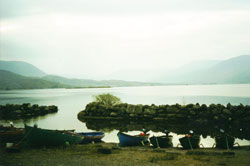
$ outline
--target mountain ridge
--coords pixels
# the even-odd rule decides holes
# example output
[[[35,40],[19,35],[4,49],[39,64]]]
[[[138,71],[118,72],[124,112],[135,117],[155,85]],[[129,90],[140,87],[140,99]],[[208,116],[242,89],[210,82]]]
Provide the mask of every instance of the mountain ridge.
[[[102,80],[98,81],[89,79],[82,79],[68,78],[60,76],[54,75],[48,75],[43,77],[42,78],[42,79],[55,82],[66,84],[77,87],[87,87],[92,86],[96,87],[103,86],[120,87],[125,86],[147,86],[162,85],[159,83],[141,82],[132,81],[114,80]]]
[[[23,89],[32,88],[30,89],[39,88],[76,88],[99,87],[113,87],[136,86],[153,86],[162,85],[185,84],[221,84],[250,83],[250,55],[243,55],[220,61],[209,60],[209,61],[199,61],[188,64],[181,67],[177,69],[159,73],[153,72],[141,75],[139,76],[145,78],[149,75],[153,73],[153,76],[159,79],[154,79],[154,81],[143,82],[135,81],[126,81],[114,79],[108,80],[100,80],[100,81],[88,79],[84,79],[68,78],[60,76],[54,75],[47,75],[47,74],[31,64],[24,62],[14,61],[10,61],[11,63],[18,64],[26,64],[23,66],[28,66],[30,74],[25,74],[33,76],[28,76],[18,74],[27,72],[27,68],[22,72],[19,65],[16,69],[10,69],[3,65],[5,61],[0,61],[0,71],[1,76],[0,81],[0,89],[11,89],[16,88]],[[2,68],[6,68],[10,70],[1,70]],[[154,82],[162,82],[160,83],[152,83]],[[16,73],[11,71],[16,71]]]
[[[4,70],[0,70],[0,89],[4,90],[21,89],[38,89],[57,88],[71,88],[71,86],[53,82],[41,79],[40,78],[30,77],[19,75],[9,71]]]
[[[41,77],[47,75],[47,74],[35,66],[29,63],[21,61],[4,61],[0,60],[0,70],[4,70],[12,72],[20,75],[32,77]]]
[[[203,84],[214,83],[218,84],[233,83],[250,83],[250,55],[244,55],[236,57],[221,61],[216,64],[204,69],[200,70],[195,70],[191,72],[188,72],[181,68],[178,69],[179,72],[171,71],[171,73],[166,73],[164,77],[165,78],[164,82],[167,83],[176,83],[181,84],[179,83],[198,84]]]

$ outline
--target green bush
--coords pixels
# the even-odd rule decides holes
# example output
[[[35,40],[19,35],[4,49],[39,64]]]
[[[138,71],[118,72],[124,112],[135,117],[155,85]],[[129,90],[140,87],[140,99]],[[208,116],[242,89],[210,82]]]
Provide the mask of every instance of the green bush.
[[[95,102],[99,103],[105,106],[111,106],[116,105],[121,103],[121,102],[120,98],[117,97],[108,93],[104,94],[101,94],[93,97],[95,97]]]

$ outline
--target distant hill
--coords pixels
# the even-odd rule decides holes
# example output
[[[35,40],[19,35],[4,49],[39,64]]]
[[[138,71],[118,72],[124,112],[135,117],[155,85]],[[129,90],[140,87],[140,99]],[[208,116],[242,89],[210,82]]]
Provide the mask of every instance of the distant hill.
[[[0,70],[0,88],[1,90],[20,89],[36,89],[55,88],[70,88],[71,86],[66,85],[49,81],[44,80],[39,78],[35,78],[23,76],[7,71],[3,70]]]
[[[41,77],[47,75],[47,74],[39,69],[33,65],[25,62],[17,61],[0,61],[0,70],[4,70],[8,71],[25,76],[36,77]]]
[[[221,61],[204,61],[194,62],[177,69],[166,72],[162,71],[159,73],[157,72],[153,73],[145,72],[148,75],[153,75],[156,82],[161,82],[164,84],[145,82],[126,81],[118,80],[104,80],[100,81],[85,79],[75,79],[67,78],[59,76],[52,75],[48,75],[34,66],[30,64],[24,62],[6,61],[0,61],[0,89],[31,89],[54,88],[73,88],[96,87],[114,87],[137,86],[153,86],[167,84],[220,84],[243,83],[250,83],[250,55],[245,55],[232,58],[227,60]],[[146,75],[141,74],[140,76],[146,77]],[[160,74],[163,72],[165,74]]]
[[[76,87],[96,87],[107,86],[116,87],[133,86],[148,86],[161,85],[157,83],[137,82],[130,81],[112,80],[104,80],[100,81],[85,79],[71,79],[59,76],[52,75],[48,75],[41,78],[45,80],[46,80],[60,83],[70,85]]]
[[[210,62],[206,63],[204,61],[202,66],[201,64],[201,68],[190,65],[185,66],[178,69],[167,72],[162,78],[163,78],[162,82],[168,83],[181,84],[205,84],[214,83],[218,84],[243,83],[250,83],[250,55],[243,55],[245,56],[240,56],[232,58],[227,60],[215,62],[214,64]],[[192,70],[187,66],[191,66]]]

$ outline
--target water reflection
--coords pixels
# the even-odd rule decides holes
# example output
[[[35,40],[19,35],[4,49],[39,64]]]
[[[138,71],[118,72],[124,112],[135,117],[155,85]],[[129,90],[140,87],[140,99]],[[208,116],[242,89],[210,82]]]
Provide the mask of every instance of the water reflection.
[[[193,130],[196,134],[201,135],[205,138],[208,136],[212,136],[213,137],[219,134],[219,129],[221,128],[225,130],[227,134],[228,134],[237,138],[250,140],[250,130],[249,126],[228,126],[221,124],[220,126],[218,125],[211,125],[213,124],[207,125],[197,125],[194,123],[175,123],[173,122],[169,123],[165,121],[142,121],[120,120],[81,120],[81,121],[85,122],[88,129],[97,130],[101,130],[106,132],[114,130],[119,130],[123,132],[134,131],[140,131],[144,128],[145,128],[154,132],[161,132],[167,129],[168,131],[179,134],[186,134],[189,130]],[[242,131],[239,129],[243,129]]]

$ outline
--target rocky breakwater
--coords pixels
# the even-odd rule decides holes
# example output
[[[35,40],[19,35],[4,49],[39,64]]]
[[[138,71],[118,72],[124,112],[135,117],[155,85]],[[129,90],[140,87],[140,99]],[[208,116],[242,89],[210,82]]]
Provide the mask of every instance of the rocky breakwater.
[[[96,102],[91,102],[86,106],[85,110],[79,112],[78,117],[80,119],[125,119],[136,119],[134,120],[142,119],[149,120],[147,119],[156,120],[163,120],[176,121],[184,123],[185,122],[190,121],[198,123],[207,123],[208,121],[212,121],[220,123],[237,123],[250,124],[250,106],[247,105],[245,106],[241,104],[235,106],[230,104],[230,103],[225,106],[220,104],[212,104],[208,106],[204,104],[200,105],[199,103],[195,104],[182,105],[178,104],[172,105],[144,105],[140,104],[136,105],[124,103],[119,104],[111,106],[106,106],[100,103]]]
[[[51,113],[55,113],[59,111],[58,110],[57,106],[53,105],[49,106],[40,106],[36,104],[33,105],[29,103],[25,103],[23,104],[12,104],[0,105],[0,119],[8,120],[19,119],[26,119],[35,117],[39,116],[43,116]]]
[[[240,129],[244,131],[243,135],[249,135],[246,137],[250,138],[250,129],[250,106],[246,105],[231,105],[230,103],[226,105],[216,104],[204,105],[206,104],[192,104],[182,105],[178,104],[170,105],[144,105],[140,104],[136,105],[124,103],[118,104],[111,106],[106,106],[100,103],[96,102],[91,102],[86,106],[85,110],[78,113],[78,119],[84,122],[88,125],[88,122],[95,121],[100,120],[98,121],[123,122],[127,122],[131,123],[131,121],[138,123],[145,122],[151,122],[161,124],[182,124],[191,128],[199,128],[203,130],[211,126],[213,131],[222,128],[230,132],[235,131],[239,136],[238,132]]]

